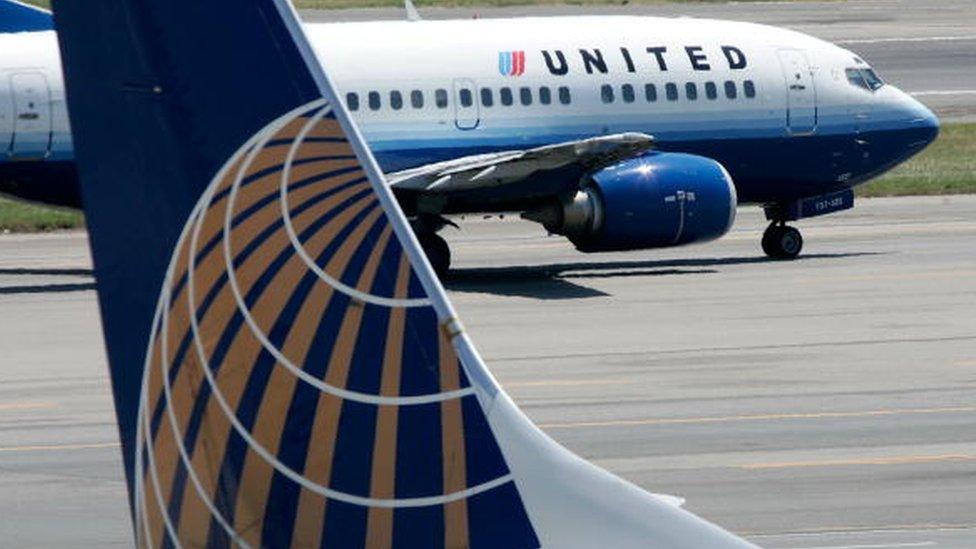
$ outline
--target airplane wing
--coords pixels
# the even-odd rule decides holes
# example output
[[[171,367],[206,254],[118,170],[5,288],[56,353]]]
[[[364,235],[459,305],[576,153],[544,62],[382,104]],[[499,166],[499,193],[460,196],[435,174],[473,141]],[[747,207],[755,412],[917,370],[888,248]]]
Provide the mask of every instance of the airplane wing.
[[[652,149],[655,141],[651,136],[640,133],[621,133],[521,150],[512,150],[465,157],[387,174],[388,183],[396,190],[406,190],[424,193],[447,193],[514,184],[528,181],[532,176],[574,164],[578,165],[585,171],[609,166],[621,160],[637,156]]]

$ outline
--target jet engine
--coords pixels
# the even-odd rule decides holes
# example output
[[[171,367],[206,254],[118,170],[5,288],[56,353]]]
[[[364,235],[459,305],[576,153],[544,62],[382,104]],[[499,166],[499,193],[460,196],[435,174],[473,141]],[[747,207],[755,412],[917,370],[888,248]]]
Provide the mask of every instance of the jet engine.
[[[675,153],[653,153],[623,161],[587,175],[575,194],[523,214],[525,218],[542,223],[549,232],[564,235],[582,252],[618,251],[666,247],[716,239],[727,233],[734,221],[737,203],[736,191],[729,175],[722,165],[711,159],[695,155]]]

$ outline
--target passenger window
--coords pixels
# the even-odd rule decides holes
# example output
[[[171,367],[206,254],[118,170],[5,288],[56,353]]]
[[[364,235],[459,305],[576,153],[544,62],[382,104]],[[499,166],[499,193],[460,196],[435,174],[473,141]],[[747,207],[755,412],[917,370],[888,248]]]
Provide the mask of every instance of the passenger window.
[[[530,88],[526,87],[522,87],[519,91],[521,104],[525,106],[528,106],[532,104],[532,92]]]
[[[437,107],[442,109],[448,107],[448,92],[444,89],[437,89],[435,92],[435,103]]]
[[[635,99],[635,94],[633,86],[629,84],[624,84],[621,88],[621,92],[622,98],[625,103],[633,103]]]
[[[403,106],[403,98],[401,92],[397,91],[390,91],[390,106],[395,110],[400,110]]]
[[[354,93],[347,93],[346,98],[346,102],[347,108],[351,111],[357,111],[360,105],[359,102],[359,98],[358,94]]]
[[[717,99],[718,93],[716,84],[713,82],[707,82],[705,85],[705,92],[707,99],[712,100]]]
[[[697,85],[694,83],[690,82],[685,84],[685,88],[687,99],[692,100],[697,100],[698,96],[698,92]]]
[[[411,104],[413,108],[418,109],[422,109],[424,106],[424,99],[423,92],[419,90],[413,90],[410,95],[411,99]]]
[[[486,107],[489,107],[493,106],[494,101],[492,89],[488,88],[482,88],[480,91],[481,100],[481,104]]]
[[[504,87],[500,89],[499,98],[500,96],[500,103],[505,106],[511,106],[514,102],[512,88]]]
[[[550,88],[546,87],[540,87],[538,91],[539,91],[539,102],[544,105],[550,105],[552,101],[552,97]]]
[[[612,103],[614,100],[614,94],[613,87],[607,84],[606,84],[601,87],[601,96],[603,103]]]
[[[567,105],[571,104],[571,93],[569,87],[563,86],[558,88],[559,100],[561,104]]]
[[[459,99],[461,106],[466,108],[473,106],[473,95],[470,89],[463,88],[459,90]]]
[[[737,93],[737,88],[735,82],[731,81],[724,82],[725,94],[728,99],[736,99],[738,94]]]
[[[374,111],[379,110],[381,106],[381,100],[380,95],[377,91],[372,91],[368,93],[368,104],[370,109]]]
[[[678,89],[676,83],[667,83],[665,86],[666,96],[669,101],[678,101]]]
[[[754,82],[750,80],[746,80],[743,84],[743,89],[745,97],[750,98],[756,98],[756,90]]]
[[[658,94],[657,89],[655,84],[649,84],[651,83],[645,85],[645,95],[646,101],[651,102],[656,102],[658,98]]]

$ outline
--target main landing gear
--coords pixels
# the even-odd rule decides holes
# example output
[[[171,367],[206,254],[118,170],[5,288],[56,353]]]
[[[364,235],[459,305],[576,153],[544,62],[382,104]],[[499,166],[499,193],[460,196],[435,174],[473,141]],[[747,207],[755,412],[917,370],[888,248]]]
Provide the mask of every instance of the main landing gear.
[[[762,239],[762,248],[766,255],[774,259],[795,259],[801,252],[803,245],[803,239],[799,230],[780,221],[773,221],[768,227],[765,232]]]
[[[429,214],[423,214],[410,219],[412,228],[428,260],[439,278],[444,279],[449,272],[451,261],[451,252],[446,240],[436,233],[448,225],[457,228],[456,224],[441,216]]]
[[[416,234],[422,247],[438,278],[444,279],[450,270],[451,256],[450,248],[444,238],[433,232]]]

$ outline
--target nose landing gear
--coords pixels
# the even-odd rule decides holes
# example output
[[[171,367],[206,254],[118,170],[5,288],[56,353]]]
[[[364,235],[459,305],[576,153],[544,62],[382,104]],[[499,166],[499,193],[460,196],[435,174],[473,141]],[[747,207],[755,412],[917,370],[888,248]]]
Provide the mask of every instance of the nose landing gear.
[[[803,239],[799,230],[782,222],[773,221],[768,227],[764,233],[762,240],[762,248],[766,255],[774,259],[795,259],[801,252],[803,245]]]

